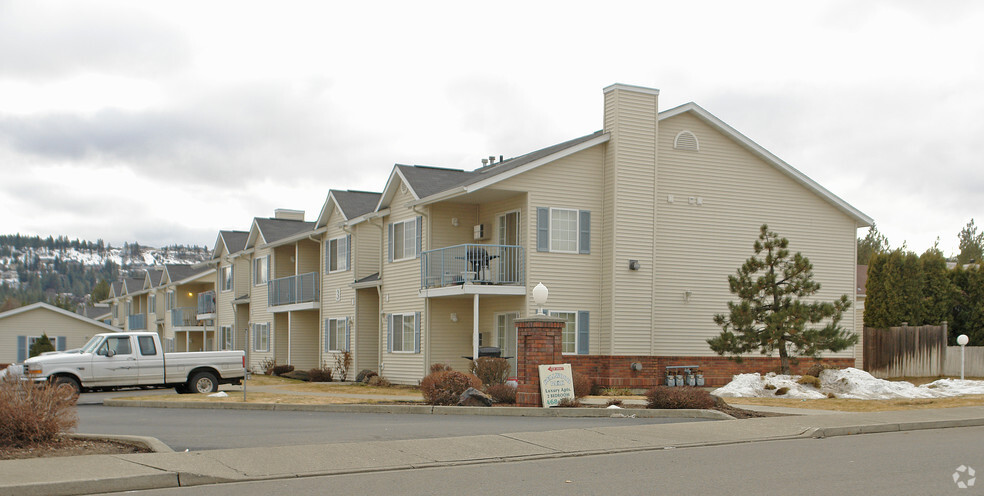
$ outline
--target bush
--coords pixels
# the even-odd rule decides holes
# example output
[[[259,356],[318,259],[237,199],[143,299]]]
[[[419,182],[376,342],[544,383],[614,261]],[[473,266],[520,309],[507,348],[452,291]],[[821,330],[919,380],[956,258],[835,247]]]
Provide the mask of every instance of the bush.
[[[776,386],[770,383],[767,383],[763,388],[763,389],[768,390],[775,390],[776,388]]]
[[[622,387],[606,387],[601,389],[600,394],[606,396],[628,396],[632,395],[631,389]]]
[[[446,371],[450,371],[453,369],[449,365],[442,363],[435,363],[430,366],[430,373],[433,373]]]
[[[335,354],[334,359],[334,371],[338,374],[336,374],[340,381],[345,381],[347,377],[352,364],[352,354],[348,351],[344,351]]]
[[[294,365],[274,365],[272,368],[272,374],[277,376],[281,376],[290,372],[294,371]]]
[[[516,388],[506,384],[493,384],[486,386],[485,393],[492,397],[495,403],[510,404],[516,404]]]
[[[277,364],[275,359],[271,358],[266,358],[260,362],[259,367],[264,375],[273,375],[273,371]]]
[[[312,382],[331,382],[333,377],[332,376],[332,370],[324,365],[320,368],[315,368],[308,371],[309,380]]]
[[[819,390],[821,386],[821,381],[816,377],[812,375],[803,375],[797,381],[798,384],[805,385],[810,385]]]
[[[65,387],[46,384],[40,387],[28,382],[0,380],[0,447],[23,447],[53,441],[60,434],[77,426],[78,421],[74,395],[66,394]]]
[[[360,383],[364,383],[368,382],[371,377],[379,375],[377,373],[369,369],[360,370],[356,376],[355,381]]]
[[[621,407],[623,405],[623,401],[621,399],[617,398],[612,398],[607,401],[606,406],[617,406]]]
[[[782,388],[778,388],[775,392],[775,395],[778,396],[784,395],[789,392],[789,388],[787,387],[780,387]]]
[[[647,392],[647,408],[654,409],[712,409],[715,405],[715,399],[710,393],[703,389],[694,387],[677,387],[657,386]]]
[[[819,378],[824,370],[834,369],[835,370],[838,368],[819,361],[817,361],[807,369],[806,375],[813,376]]]
[[[44,332],[30,347],[29,352],[29,357],[37,356],[45,352],[55,351],[55,348],[52,344],[50,340]]]
[[[573,375],[573,382],[575,398],[581,398],[590,394],[591,394],[594,387],[594,380],[582,373],[574,372]]]
[[[481,380],[482,384],[487,385],[504,384],[508,376],[510,370],[510,366],[508,360],[502,358],[492,357],[481,357],[471,363],[470,371]]]
[[[461,394],[471,386],[479,390],[482,386],[481,381],[473,375],[451,370],[432,372],[420,382],[420,389],[424,397],[425,402],[432,405],[456,405]]]
[[[562,398],[555,407],[564,408],[573,408],[581,406],[579,400],[576,398],[573,399],[569,398]]]
[[[373,375],[368,379],[367,385],[377,387],[388,387],[392,384],[385,377],[377,375]]]

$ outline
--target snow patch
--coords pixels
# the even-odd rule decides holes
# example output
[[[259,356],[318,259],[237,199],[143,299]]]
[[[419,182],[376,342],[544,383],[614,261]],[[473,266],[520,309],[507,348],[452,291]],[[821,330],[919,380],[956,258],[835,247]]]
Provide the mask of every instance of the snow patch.
[[[228,397],[228,394],[225,392],[216,392],[218,393],[209,394],[208,397],[214,397],[221,398]]]
[[[941,379],[918,387],[906,381],[889,381],[876,378],[867,372],[854,368],[847,368],[842,370],[829,369],[822,372],[820,378],[822,387],[818,390],[810,385],[803,385],[796,382],[801,376],[793,375],[781,375],[770,373],[763,376],[757,373],[735,375],[730,383],[713,391],[712,394],[722,397],[773,397],[777,388],[788,388],[788,392],[780,397],[799,399],[819,399],[826,398],[828,393],[832,393],[838,398],[861,399],[935,398],[979,394],[984,394],[984,381]],[[767,389],[767,385],[775,386]]]

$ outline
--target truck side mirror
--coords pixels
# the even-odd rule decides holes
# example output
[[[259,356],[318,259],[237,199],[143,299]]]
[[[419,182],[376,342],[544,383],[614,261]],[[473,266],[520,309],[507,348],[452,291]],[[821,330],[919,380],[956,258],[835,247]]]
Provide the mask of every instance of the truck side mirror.
[[[106,357],[109,358],[113,357],[116,353],[112,349],[108,349],[106,353]]]

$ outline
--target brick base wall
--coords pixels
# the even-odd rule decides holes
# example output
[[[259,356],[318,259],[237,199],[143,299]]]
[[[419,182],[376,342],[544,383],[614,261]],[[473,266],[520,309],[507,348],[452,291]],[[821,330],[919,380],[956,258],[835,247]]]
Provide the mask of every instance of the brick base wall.
[[[740,363],[721,357],[690,357],[575,355],[563,355],[561,363],[571,363],[573,371],[585,374],[592,378],[598,387],[622,387],[636,389],[645,389],[665,384],[666,366],[685,365],[697,365],[699,372],[704,375],[705,386],[720,387],[731,381],[733,375],[744,373],[765,373],[777,371],[780,363],[779,358],[759,357],[747,357]],[[829,358],[820,360],[824,363],[840,368],[852,367],[856,364],[854,358]],[[814,359],[800,358],[798,364],[791,364],[791,373],[802,374],[814,363]],[[643,366],[641,371],[632,371],[631,363],[639,363]]]

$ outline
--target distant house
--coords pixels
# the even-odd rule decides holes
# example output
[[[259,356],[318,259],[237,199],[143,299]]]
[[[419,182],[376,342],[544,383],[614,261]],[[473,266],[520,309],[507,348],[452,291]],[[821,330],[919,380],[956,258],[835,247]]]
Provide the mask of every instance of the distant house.
[[[0,313],[0,369],[8,364],[23,362],[29,355],[30,346],[43,334],[47,335],[57,350],[63,350],[81,347],[89,338],[98,333],[119,331],[120,329],[45,303],[40,302]]]

